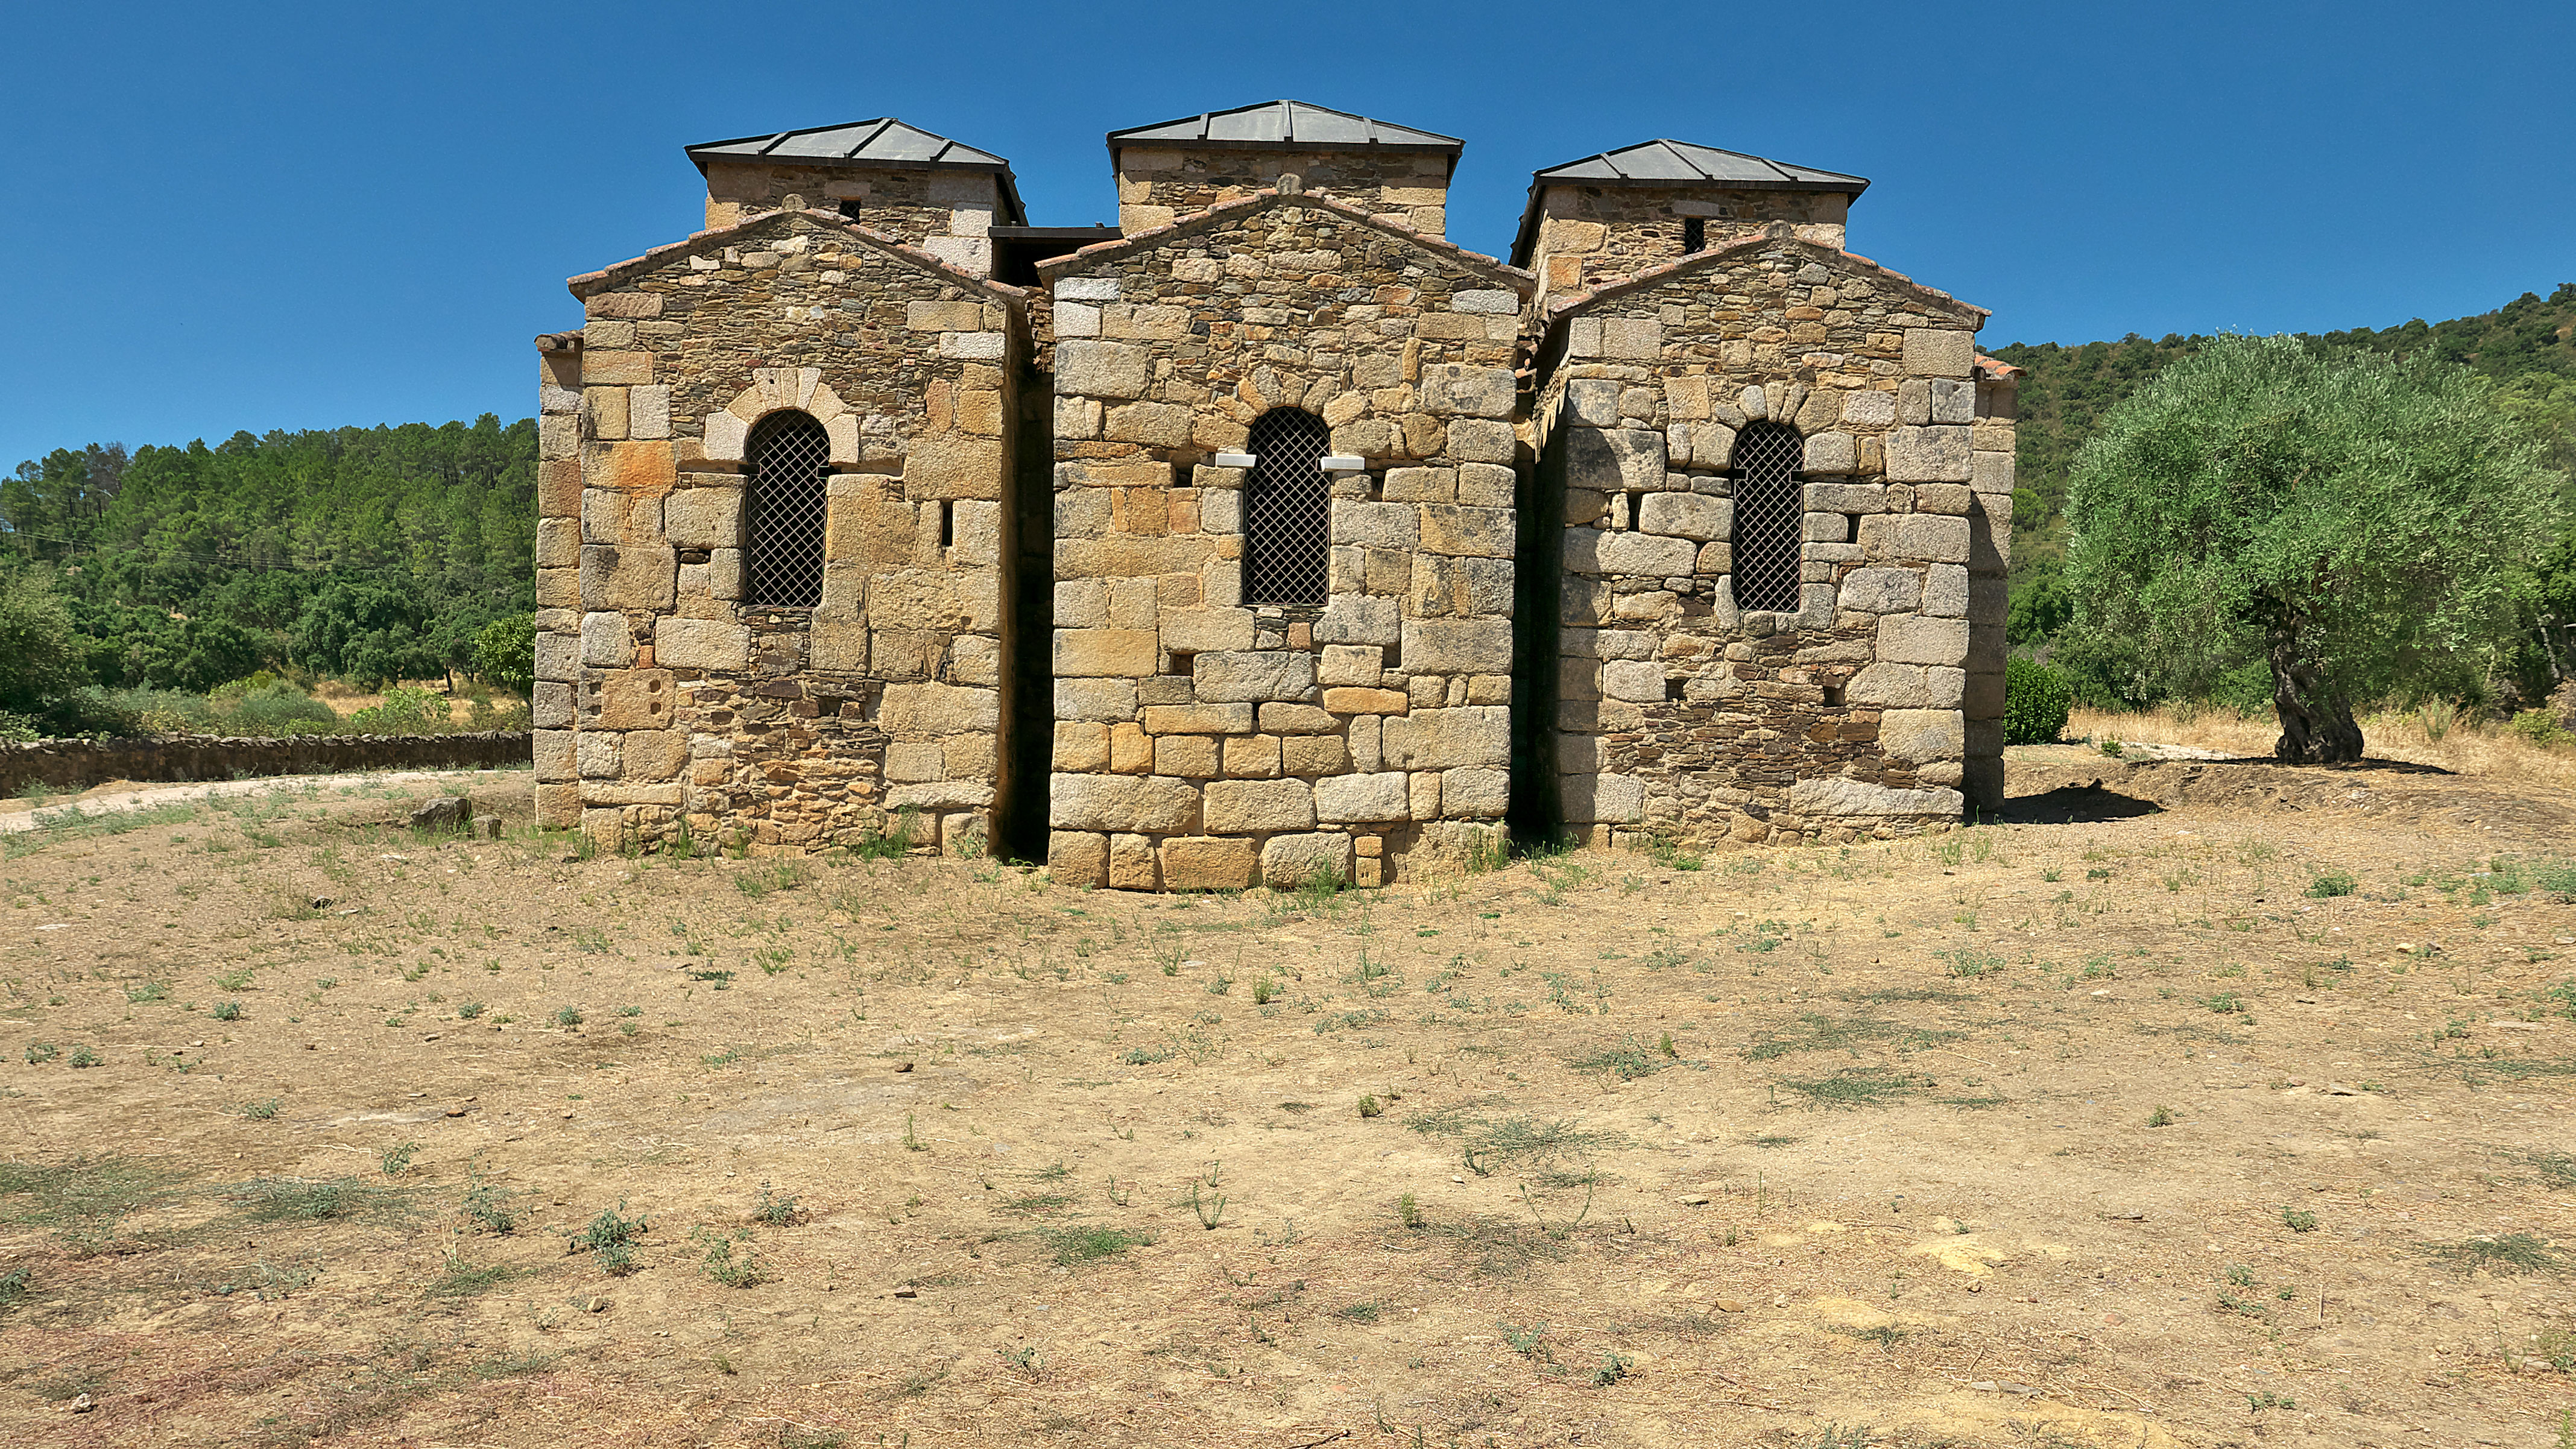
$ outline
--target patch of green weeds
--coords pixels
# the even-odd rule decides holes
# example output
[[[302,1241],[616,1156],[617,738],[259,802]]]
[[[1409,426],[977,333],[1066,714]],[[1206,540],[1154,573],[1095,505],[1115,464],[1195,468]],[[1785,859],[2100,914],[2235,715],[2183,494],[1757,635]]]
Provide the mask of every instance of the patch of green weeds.
[[[728,1288],[748,1288],[768,1280],[770,1276],[766,1263],[752,1245],[750,1232],[746,1230],[725,1231],[697,1225],[690,1230],[691,1243],[703,1250],[699,1269],[711,1281]]]
[[[2539,1172],[2545,1185],[2560,1189],[2576,1188],[2576,1155],[2564,1152],[2541,1151],[2537,1152],[2517,1152],[2508,1154],[2510,1159]]]
[[[474,1296],[533,1271],[502,1264],[470,1264],[452,1252],[445,1259],[441,1274],[424,1291],[424,1296],[432,1298],[460,1298]]]
[[[474,1172],[469,1172],[468,1186],[462,1200],[462,1212],[481,1231],[502,1234],[512,1233],[524,1218],[515,1201],[523,1194],[504,1188]]]
[[[1782,1078],[1776,1085],[1800,1094],[1810,1108],[1849,1109],[1892,1106],[1906,1096],[1933,1085],[1931,1077],[1877,1067],[1848,1068],[1822,1078],[1804,1079]]]
[[[649,1230],[649,1222],[641,1214],[631,1218],[625,1216],[626,1203],[622,1198],[617,1208],[603,1211],[570,1239],[571,1250],[591,1252],[601,1269],[614,1277],[634,1272],[638,1266],[634,1256],[635,1243]]]
[[[2501,1235],[2477,1235],[2456,1243],[2431,1245],[2426,1250],[2432,1257],[2464,1275],[2484,1269],[2491,1274],[2508,1276],[2526,1273],[2558,1273],[2564,1270],[2562,1258],[2550,1243],[2526,1232]]]
[[[413,1204],[408,1191],[370,1185],[351,1178],[316,1180],[296,1178],[257,1178],[233,1190],[233,1195],[244,1203],[243,1216],[254,1222],[338,1221],[386,1217],[408,1212]]]
[[[2304,894],[2312,898],[2325,899],[2354,895],[2358,888],[2357,880],[2351,874],[2342,872],[2328,872],[2314,875]]]
[[[1961,1032],[1916,1028],[1868,1017],[1855,1017],[1838,1020],[1813,1012],[1800,1014],[1801,1031],[1791,1034],[1766,1036],[1744,1049],[1743,1056],[1752,1061],[1770,1061],[1789,1054],[1829,1050],[1849,1050],[1864,1043],[1893,1042],[1903,1049],[1927,1046],[1961,1037]]]
[[[1948,962],[1948,974],[1955,978],[1972,979],[1999,973],[2005,968],[2005,961],[2000,954],[1981,951],[1966,946],[1950,951],[1935,951],[1934,957]]]
[[[754,1214],[758,1221],[774,1227],[784,1227],[794,1225],[802,1219],[796,1195],[774,1194],[769,1183],[765,1179],[760,1188]]]
[[[1582,1056],[1569,1059],[1568,1064],[1573,1070],[1585,1072],[1606,1072],[1628,1081],[1638,1080],[1679,1064],[1676,1060],[1652,1048],[1641,1045],[1632,1037],[1619,1046],[1603,1048]]]
[[[1155,1240],[1150,1233],[1102,1226],[1070,1226],[1062,1228],[1039,1230],[1038,1237],[1048,1248],[1057,1266],[1071,1266],[1120,1257],[1132,1248],[1151,1245]]]

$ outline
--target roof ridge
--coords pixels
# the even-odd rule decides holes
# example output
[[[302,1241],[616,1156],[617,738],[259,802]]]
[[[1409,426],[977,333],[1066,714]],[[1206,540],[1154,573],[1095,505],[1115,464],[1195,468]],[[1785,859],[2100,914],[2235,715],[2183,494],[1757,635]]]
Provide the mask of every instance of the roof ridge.
[[[1526,295],[1534,293],[1537,280],[1535,274],[1399,223],[1386,221],[1336,197],[1306,192],[1282,193],[1272,186],[1178,217],[1163,225],[1087,246],[1071,253],[1037,262],[1036,267],[1041,275],[1075,265],[1083,259],[1100,257],[1174,234],[1276,204],[1294,204],[1314,206],[1433,251],[1453,256],[1471,264],[1471,269],[1498,273]]]

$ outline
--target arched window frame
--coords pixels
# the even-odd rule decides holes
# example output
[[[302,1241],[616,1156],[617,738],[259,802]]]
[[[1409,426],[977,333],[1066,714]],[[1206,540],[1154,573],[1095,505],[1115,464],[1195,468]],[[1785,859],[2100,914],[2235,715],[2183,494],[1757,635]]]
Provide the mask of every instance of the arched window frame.
[[[1280,407],[1267,412],[1253,423],[1246,448],[1257,460],[1246,481],[1243,601],[1248,605],[1320,606],[1327,601],[1330,575],[1331,483],[1322,466],[1329,451],[1329,425],[1320,417],[1299,407]]]
[[[830,440],[824,425],[805,411],[785,410],[765,415],[752,429],[745,448],[744,557],[746,602],[754,607],[811,609],[821,603],[828,476],[832,466]]]
[[[1734,480],[1734,534],[1732,565],[1736,601],[1741,610],[1796,614],[1800,607],[1804,529],[1803,440],[1793,426],[1764,420],[1749,425],[1738,434],[1730,467]]]

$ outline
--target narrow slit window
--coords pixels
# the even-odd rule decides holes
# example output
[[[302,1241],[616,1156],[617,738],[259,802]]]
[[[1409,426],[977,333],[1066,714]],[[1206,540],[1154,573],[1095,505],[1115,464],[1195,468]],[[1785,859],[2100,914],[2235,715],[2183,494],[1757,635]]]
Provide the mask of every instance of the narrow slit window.
[[[754,606],[810,608],[819,604],[822,591],[827,477],[830,465],[830,443],[824,427],[804,412],[781,412],[763,419],[752,432],[746,452],[750,475],[746,513],[746,558],[749,602]]]
[[[1763,421],[1745,428],[1738,438],[1735,451],[1735,539],[1733,564],[1736,598],[1740,609],[1795,613],[1799,606],[1801,577],[1802,491],[1796,475],[1803,462],[1803,441],[1792,427]]]
[[[940,546],[944,548],[953,547],[955,542],[954,500],[943,500],[939,503],[940,519]]]
[[[1705,249],[1705,220],[1698,217],[1684,218],[1682,225],[1682,249],[1685,254],[1694,254]]]
[[[1266,413],[1252,425],[1246,450],[1259,459],[1247,481],[1245,508],[1245,602],[1249,604],[1323,604],[1327,597],[1331,503],[1330,484],[1321,468],[1329,446],[1329,430],[1321,417],[1297,408],[1278,408]]]

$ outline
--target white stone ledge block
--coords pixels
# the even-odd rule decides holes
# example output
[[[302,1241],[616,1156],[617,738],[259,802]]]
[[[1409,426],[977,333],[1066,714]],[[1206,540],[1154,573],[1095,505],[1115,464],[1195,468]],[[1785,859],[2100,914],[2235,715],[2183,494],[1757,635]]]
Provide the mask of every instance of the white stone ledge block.
[[[731,411],[708,415],[704,422],[703,439],[705,456],[710,460],[739,462],[743,460],[749,424]]]
[[[1065,277],[1054,283],[1054,296],[1059,301],[1104,302],[1117,299],[1120,294],[1120,283],[1117,277]]]
[[[1964,802],[1960,792],[1952,789],[1896,789],[1842,777],[1828,777],[1797,781],[1790,789],[1789,809],[1804,816],[1914,818],[1959,818]]]

